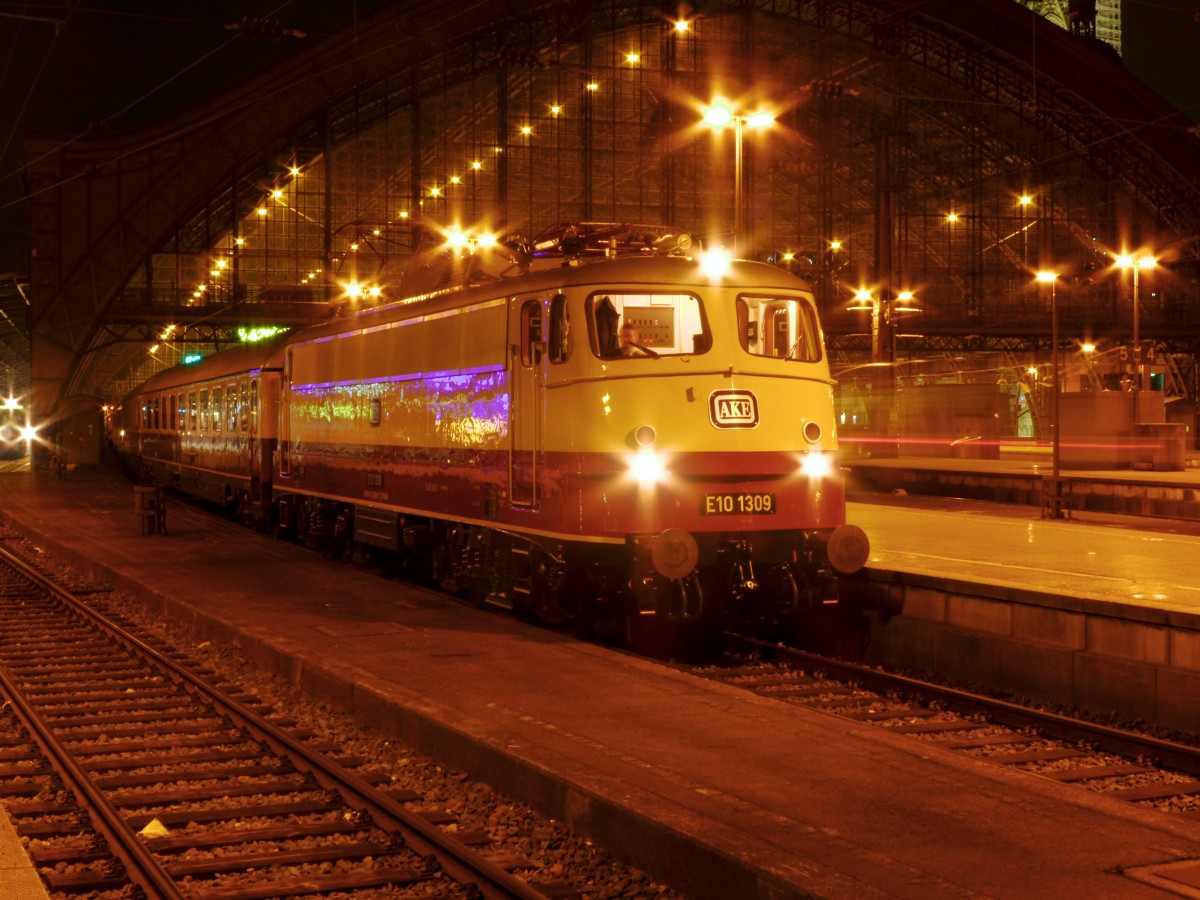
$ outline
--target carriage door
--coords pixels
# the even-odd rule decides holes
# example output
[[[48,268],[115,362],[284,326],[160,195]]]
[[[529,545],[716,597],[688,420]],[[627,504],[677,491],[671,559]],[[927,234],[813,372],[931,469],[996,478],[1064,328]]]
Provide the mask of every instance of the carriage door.
[[[278,427],[277,452],[279,475],[288,478],[291,474],[290,433],[291,406],[290,408],[291,380],[293,366],[293,348],[288,348],[286,353],[280,388],[280,402],[278,414]]]
[[[540,476],[542,431],[541,370],[545,347],[542,331],[542,306],[538,300],[514,301],[510,314],[510,365],[512,393],[509,409],[510,454],[509,461],[509,488],[511,505],[518,507],[536,508],[540,500],[538,486]]]

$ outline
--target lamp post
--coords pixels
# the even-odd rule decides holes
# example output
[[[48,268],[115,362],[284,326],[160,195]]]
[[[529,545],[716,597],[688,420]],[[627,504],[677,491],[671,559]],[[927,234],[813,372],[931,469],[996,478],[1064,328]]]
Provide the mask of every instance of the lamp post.
[[[1052,476],[1049,496],[1044,498],[1043,517],[1056,518],[1064,518],[1060,477],[1060,379],[1059,356],[1058,321],[1056,294],[1057,272],[1050,270],[1043,270],[1036,273],[1036,279],[1039,284],[1049,284],[1051,293],[1052,367]]]
[[[1136,257],[1130,254],[1122,254],[1116,257],[1116,264],[1120,269],[1132,269],[1133,289],[1132,301],[1133,317],[1133,349],[1135,361],[1135,390],[1142,391],[1144,387],[1142,356],[1140,344],[1139,317],[1139,274],[1141,270],[1153,269],[1158,262],[1153,256],[1147,255]]]
[[[743,131],[746,126],[753,128],[766,128],[774,122],[774,114],[762,111],[746,115],[736,114],[730,102],[718,97],[710,106],[704,109],[703,122],[717,132],[730,124],[734,126],[735,142],[734,199],[733,251],[735,258],[740,252],[739,244],[742,231],[743,203]]]

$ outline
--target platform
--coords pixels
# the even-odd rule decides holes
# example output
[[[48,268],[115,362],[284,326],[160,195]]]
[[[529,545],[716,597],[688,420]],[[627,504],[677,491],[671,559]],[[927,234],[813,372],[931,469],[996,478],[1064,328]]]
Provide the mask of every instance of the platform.
[[[888,457],[848,454],[842,459],[849,472],[848,489],[859,494],[903,492],[910,494],[955,497],[1046,508],[1056,480],[1059,485],[1062,512],[1068,516],[1078,511],[1167,518],[1200,522],[1200,456],[1187,456],[1186,467],[1175,472],[1128,468],[1116,469],[1060,468],[1056,474],[1046,448],[1019,448],[1002,446],[997,459],[903,455]]]
[[[206,639],[228,642],[312,695],[537,806],[653,876],[696,898],[921,898],[1086,896],[1136,898],[1165,896],[1134,874],[1149,867],[1184,866],[1161,871],[1180,895],[1194,896],[1200,873],[1200,821],[1151,812],[1020,772],[1011,772],[876,729],[697,678],[676,669],[562,637],[418,588],[391,583],[173,504],[168,532],[143,535],[133,513],[132,487],[114,474],[79,470],[61,482],[39,474],[0,475],[0,516],[55,554],[141,596]],[[889,554],[886,525],[872,553]]]

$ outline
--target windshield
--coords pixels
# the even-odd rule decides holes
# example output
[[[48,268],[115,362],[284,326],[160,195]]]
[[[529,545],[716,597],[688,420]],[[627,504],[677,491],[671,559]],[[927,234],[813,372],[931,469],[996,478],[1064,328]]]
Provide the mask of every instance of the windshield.
[[[742,348],[753,355],[780,358],[805,362],[815,362],[821,360],[821,342],[815,313],[811,305],[803,299],[797,297],[742,295],[737,300],[739,338]]]
[[[712,343],[700,300],[695,295],[674,293],[652,294],[641,293],[597,292],[588,301],[589,323],[593,349],[597,356],[607,359],[632,358],[650,358],[662,356],[706,353]]]

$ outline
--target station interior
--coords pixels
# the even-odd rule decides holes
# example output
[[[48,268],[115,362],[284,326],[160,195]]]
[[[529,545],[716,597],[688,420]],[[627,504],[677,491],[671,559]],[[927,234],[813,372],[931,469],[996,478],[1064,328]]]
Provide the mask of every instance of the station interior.
[[[518,2],[487,11],[455,2],[430,11],[388,4],[327,39],[302,41],[268,20],[231,36],[252,43],[276,28],[273,64],[160,120],[131,128],[96,128],[81,136],[26,135],[29,266],[0,285],[0,354],[9,418],[36,426],[43,441],[83,463],[99,454],[103,410],[158,370],[262,334],[429,289],[451,275],[452,259],[494,238],[530,244],[570,223],[612,223],[670,229],[709,247],[776,264],[809,280],[816,298],[839,405],[840,434],[846,454],[997,457],[1012,450],[1046,453],[1051,432],[1062,435],[1064,467],[1183,469],[1196,448],[1200,146],[1193,122],[1124,69],[1120,54],[1119,6],[1102,2],[1093,18],[1064,3],[823,1],[791,4],[715,2],[694,8],[619,0],[590,4]],[[1120,446],[1133,434],[1149,435],[1159,449],[1145,459]],[[1112,437],[1110,451],[1071,451],[1098,437]]]

